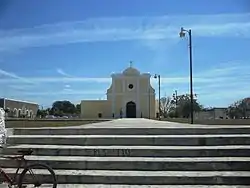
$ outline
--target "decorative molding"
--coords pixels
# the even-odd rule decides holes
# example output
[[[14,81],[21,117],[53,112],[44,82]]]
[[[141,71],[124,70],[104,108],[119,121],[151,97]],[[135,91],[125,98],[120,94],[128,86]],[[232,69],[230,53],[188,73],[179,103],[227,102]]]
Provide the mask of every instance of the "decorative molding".
[[[111,74],[112,82],[112,90],[109,94],[112,104],[112,112],[116,113],[116,102],[117,104],[116,97],[120,95],[121,105],[120,107],[119,105],[119,112],[121,108],[123,112],[123,117],[126,117],[126,106],[127,102],[131,101],[135,102],[136,106],[136,116],[139,117],[141,116],[141,110],[145,110],[141,108],[141,98],[146,98],[145,102],[147,105],[146,109],[149,110],[149,106],[151,106],[151,103],[149,103],[149,98],[154,99],[156,94],[154,89],[151,85],[151,74],[149,73],[143,73],[128,75],[124,74],[124,72],[129,69],[124,69],[126,70],[121,73],[115,73]],[[141,89],[140,86],[142,81],[147,81],[148,83],[146,87]],[[127,88],[129,84],[133,84],[134,87],[131,89]],[[118,85],[119,86],[121,86],[121,91],[116,91]],[[117,85],[116,87],[115,85],[116,81],[118,81]],[[117,115],[121,115],[119,114],[114,114]],[[146,91],[142,90],[146,89]]]
[[[38,103],[32,102],[21,100],[12,99],[8,98],[2,98],[7,101],[11,101],[23,103],[32,104],[38,105]]]
[[[115,96],[116,98],[115,91],[115,81],[116,80],[112,79],[112,96],[111,94],[112,98],[112,113],[115,113]]]
[[[140,104],[140,96],[139,98],[140,94],[140,80],[141,79],[137,78],[137,82],[136,86],[137,92],[136,101],[137,101],[136,105],[137,117],[140,117],[140,111],[141,113]]]
[[[116,93],[113,95],[122,95],[127,96],[125,95],[130,96],[134,96],[137,94],[134,92],[126,92],[122,93]],[[139,93],[139,97],[141,95],[149,95],[149,92],[144,92],[146,93]],[[151,94],[150,92],[150,96],[154,96],[156,94],[152,92]],[[112,96],[112,92],[111,94],[108,95]]]
[[[143,78],[150,78],[150,75],[146,74],[142,74],[133,76],[132,74],[132,76],[128,76],[121,74],[114,74],[111,76],[114,80],[114,78],[119,79],[128,79]]]
[[[125,81],[127,80],[124,80],[126,79],[122,80],[122,87],[123,95],[126,91],[126,85]],[[118,94],[118,93],[117,92],[117,94]]]

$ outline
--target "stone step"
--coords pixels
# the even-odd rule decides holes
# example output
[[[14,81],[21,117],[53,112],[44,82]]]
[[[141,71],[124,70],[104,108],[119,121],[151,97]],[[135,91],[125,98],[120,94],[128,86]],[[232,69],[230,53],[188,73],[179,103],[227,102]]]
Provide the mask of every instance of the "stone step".
[[[250,157],[250,145],[238,145],[216,146],[89,146],[59,145],[16,145],[7,147],[3,152],[6,154],[18,154],[17,151],[21,149],[33,148],[33,155],[50,156],[82,156],[105,157]]]
[[[41,144],[64,145],[90,145],[94,146],[115,145],[144,145],[167,146],[165,145],[172,146],[192,146],[221,145],[250,145],[250,134],[238,134],[228,135],[224,135],[13,135],[9,136],[7,142],[10,144]]]
[[[116,185],[98,184],[57,184],[57,188],[249,188],[249,186],[239,185],[122,185],[114,184]],[[6,184],[0,184],[0,187],[3,188],[8,188],[8,185]],[[43,184],[42,188],[43,187],[51,187],[51,184]]]
[[[126,119],[75,127],[51,128],[43,128],[13,129],[8,139],[8,143],[13,145],[4,150],[4,154],[10,154],[15,152],[21,148],[34,148],[33,156],[25,156],[29,163],[34,163],[38,162],[45,163],[53,167],[58,178],[59,186],[69,186],[77,184],[82,187],[102,188],[112,187],[121,188],[129,187],[142,188],[173,187],[180,188],[180,185],[184,188],[194,187],[207,188],[211,185],[219,188],[237,187],[245,187],[242,185],[250,185],[250,126],[214,126],[192,125],[164,122],[150,120]],[[4,158],[0,158],[0,166],[5,167],[10,174],[15,173],[16,162]],[[43,178],[47,175],[40,168],[38,172]]]
[[[26,156],[28,163],[33,164],[38,162],[41,163],[46,163],[54,169],[75,170],[129,170],[152,171],[215,171],[249,171],[250,161],[250,157],[226,157],[194,158],[165,158],[143,157],[87,157],[65,156]],[[0,166],[3,168],[13,168],[18,167],[19,161],[15,161],[3,158],[0,158]]]
[[[80,183],[85,184],[113,184],[148,185],[200,185],[198,184],[205,185],[250,185],[250,172],[234,171],[170,171],[129,171],[89,170],[54,170],[57,176],[57,180],[59,184],[76,184]],[[37,169],[33,173],[38,174],[38,178],[40,178],[44,180],[48,180],[47,171]],[[14,175],[16,169],[9,168],[3,170],[10,175]],[[49,181],[45,182],[49,184]]]
[[[96,184],[59,184],[58,183],[57,188],[249,188],[249,186],[239,185],[116,185]],[[3,188],[8,188],[8,187],[7,183],[6,185],[0,184],[0,187]],[[45,185],[44,187],[51,187],[51,185],[50,184]]]
[[[249,186],[239,185],[116,185],[118,184],[114,185],[96,184],[59,184],[58,183],[57,188],[249,188]],[[7,186],[6,188],[8,188]]]
[[[187,135],[191,135],[214,134],[250,134],[250,126],[240,126],[234,127],[236,126],[212,127],[205,126],[195,127],[173,127],[164,126],[166,127],[150,128],[126,128],[122,127],[112,128],[106,127],[108,128],[84,128],[80,127],[62,128],[20,128],[14,129],[14,134],[17,135],[132,135]]]
[[[96,184],[59,184],[58,183],[57,188],[249,188],[249,186],[239,185],[116,185],[118,184],[114,185]],[[0,187],[3,188],[8,188],[7,183],[6,185],[0,184]],[[51,187],[50,183],[48,186],[48,184],[44,186],[47,187]]]

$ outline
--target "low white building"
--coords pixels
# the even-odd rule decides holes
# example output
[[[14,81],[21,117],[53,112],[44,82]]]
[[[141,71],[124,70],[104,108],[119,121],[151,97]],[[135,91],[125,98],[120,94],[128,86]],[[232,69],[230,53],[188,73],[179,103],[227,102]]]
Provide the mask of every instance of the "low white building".
[[[213,108],[211,109],[199,112],[196,112],[194,115],[195,119],[227,119],[228,117],[227,112],[227,108]]]
[[[21,117],[32,118],[36,117],[37,111],[39,106],[37,103],[25,101],[13,99],[4,98],[0,98],[0,108],[4,108],[2,109],[7,110],[6,113],[6,117],[10,117],[19,118]]]

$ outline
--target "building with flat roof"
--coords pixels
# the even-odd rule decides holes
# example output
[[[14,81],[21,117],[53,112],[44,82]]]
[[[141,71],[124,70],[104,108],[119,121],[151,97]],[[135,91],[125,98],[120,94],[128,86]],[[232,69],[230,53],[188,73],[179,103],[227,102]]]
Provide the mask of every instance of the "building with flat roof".
[[[37,103],[26,101],[19,100],[13,99],[4,98],[0,98],[0,108],[3,108],[6,112],[6,117],[20,118],[23,117],[28,118],[32,118],[36,117],[36,116],[39,106]]]
[[[227,109],[228,108],[210,108],[212,109],[204,110],[199,112],[195,112],[194,115],[195,119],[226,119],[228,118]]]

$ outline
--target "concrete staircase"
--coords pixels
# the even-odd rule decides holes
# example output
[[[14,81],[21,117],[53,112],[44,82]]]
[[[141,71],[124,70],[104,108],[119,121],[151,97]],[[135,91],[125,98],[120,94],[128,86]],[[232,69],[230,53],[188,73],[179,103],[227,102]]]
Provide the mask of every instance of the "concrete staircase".
[[[8,139],[8,144],[12,144],[3,152],[6,154],[14,154],[18,149],[27,148],[34,148],[34,155],[25,157],[32,163],[39,161],[48,164],[54,169],[60,184],[72,184],[68,187],[74,187],[73,184],[82,184],[78,187],[88,187],[92,188],[103,187],[139,187],[137,186],[154,188],[167,187],[197,187],[202,188],[208,185],[227,187],[246,187],[242,185],[250,185],[250,126],[216,126],[194,125],[183,124],[164,122],[142,119],[122,119],[77,127],[65,128],[52,128],[14,129],[12,134]],[[0,158],[0,167],[4,167],[11,175],[16,164],[15,162]],[[42,170],[40,175],[45,175]]]

